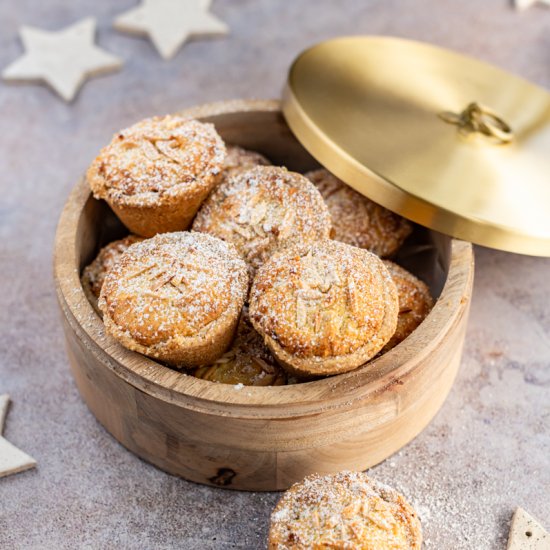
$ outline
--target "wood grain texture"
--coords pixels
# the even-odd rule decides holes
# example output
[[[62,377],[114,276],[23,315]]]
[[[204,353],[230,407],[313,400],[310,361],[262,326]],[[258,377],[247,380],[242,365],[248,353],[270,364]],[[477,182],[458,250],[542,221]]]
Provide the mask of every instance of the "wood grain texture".
[[[79,282],[80,271],[103,243],[117,236],[120,228],[105,205],[92,199],[86,182],[81,180],[74,189],[61,216],[56,239],[55,276],[70,362],[79,390],[99,421],[128,449],[165,470],[197,482],[244,490],[275,490],[284,488],[311,472],[330,473],[346,468],[364,469],[383,460],[416,436],[437,412],[450,389],[459,366],[473,282],[473,256],[471,244],[438,235],[430,235],[438,253],[435,259],[448,275],[435,306],[425,321],[406,341],[378,359],[350,373],[293,386],[237,388],[197,379],[163,366],[143,356],[125,349],[106,334],[101,321],[87,300]],[[214,122],[224,140],[257,150],[272,160],[302,172],[316,164],[290,133],[275,102],[251,102],[234,101],[195,108],[185,113]]]

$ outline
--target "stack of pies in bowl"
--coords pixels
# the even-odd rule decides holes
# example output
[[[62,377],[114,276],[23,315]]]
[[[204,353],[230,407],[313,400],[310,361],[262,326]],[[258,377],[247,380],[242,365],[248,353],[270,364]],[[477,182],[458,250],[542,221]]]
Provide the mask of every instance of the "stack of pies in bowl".
[[[69,196],[58,225],[55,250],[55,278],[69,361],[79,391],[98,421],[126,448],[164,470],[204,484],[249,490],[280,490],[314,472],[324,475],[344,469],[362,470],[380,462],[414,438],[437,413],[451,388],[460,363],[473,282],[472,245],[408,222],[358,194],[321,167],[288,127],[277,101],[235,100],[191,108],[180,115],[150,120],[116,134]],[[338,169],[331,154],[318,159]]]
[[[434,302],[426,285],[404,268],[383,258],[394,257],[412,230],[410,222],[365,198],[323,168],[304,175],[272,164],[263,154],[224,143],[212,124],[180,116],[150,118],[117,133],[90,166],[86,176],[95,198],[104,199],[131,233],[127,237],[108,243],[82,273],[82,285],[92,304],[102,316],[107,333],[125,347],[205,380],[247,385],[281,385],[351,371],[393,348],[411,334],[428,314]]]

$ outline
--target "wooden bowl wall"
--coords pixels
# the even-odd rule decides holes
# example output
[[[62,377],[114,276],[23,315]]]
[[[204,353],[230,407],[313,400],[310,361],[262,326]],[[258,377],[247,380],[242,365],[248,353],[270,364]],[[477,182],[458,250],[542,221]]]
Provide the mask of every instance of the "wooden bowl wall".
[[[302,384],[277,387],[239,387],[208,382],[176,371],[126,349],[105,334],[103,324],[84,295],[79,278],[82,268],[94,257],[100,246],[126,233],[107,205],[92,198],[86,182],[81,180],[72,191],[60,220],[55,245],[55,278],[70,364],[79,390],[94,415],[117,440],[134,453],[166,471],[200,483],[245,490],[282,490],[311,472],[331,473],[345,468],[363,470],[387,458],[416,436],[435,415],[449,392],[460,362],[473,280],[473,256],[472,245],[420,228],[402,253],[400,261],[427,280],[438,299],[431,313],[418,329],[395,349],[353,372]],[[274,162],[301,172],[318,165],[294,138],[282,118],[277,101],[235,101],[199,107],[185,112],[213,122],[225,141],[258,150]]]

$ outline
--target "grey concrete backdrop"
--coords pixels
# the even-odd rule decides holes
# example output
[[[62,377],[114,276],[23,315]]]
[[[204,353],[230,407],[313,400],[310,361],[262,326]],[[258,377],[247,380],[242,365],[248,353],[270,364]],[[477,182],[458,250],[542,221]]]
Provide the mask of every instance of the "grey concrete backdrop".
[[[147,115],[166,113],[203,101],[240,97],[277,98],[291,61],[300,50],[319,40],[342,34],[376,33],[421,39],[485,59],[550,88],[550,9],[540,6],[519,15],[506,0],[301,0],[291,1],[215,0],[213,10],[232,28],[229,38],[189,43],[170,63],[162,61],[147,41],[118,34],[110,28],[114,15],[134,5],[134,0],[47,0],[1,0],[0,5],[0,68],[21,54],[17,26],[27,24],[54,30],[90,14],[99,18],[98,44],[126,59],[124,71],[89,81],[73,104],[67,106],[45,87],[0,85],[0,392],[9,392],[14,400],[4,435],[38,460],[38,469],[0,480],[0,548],[263,548],[275,494],[236,493],[199,486],[164,474],[125,451],[102,429],[80,399],[68,369],[56,307],[51,270],[52,244],[57,218],[72,185],[113,132]],[[550,527],[550,304],[550,261],[478,249],[475,291],[463,365],[451,395],[434,421],[414,442],[370,473],[404,492],[421,511],[428,549],[503,549],[513,508],[520,504]]]

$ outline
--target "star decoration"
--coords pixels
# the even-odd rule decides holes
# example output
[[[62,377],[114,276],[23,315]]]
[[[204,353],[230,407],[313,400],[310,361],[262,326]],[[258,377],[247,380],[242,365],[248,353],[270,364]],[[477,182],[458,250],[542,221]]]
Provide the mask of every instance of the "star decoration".
[[[538,3],[543,4],[550,6],[550,0],[514,0],[514,2],[516,9],[521,10],[525,10]]]
[[[96,23],[95,18],[86,18],[57,32],[50,32],[35,28],[23,26],[20,30],[20,34],[26,53],[7,67],[1,75],[5,80],[18,81],[44,82],[51,86],[65,101],[71,101],[87,78],[102,73],[118,69],[122,66],[121,60],[96,46],[94,42]]]
[[[548,550],[550,547],[550,533],[546,532],[542,526],[529,514],[519,506],[514,513],[508,541],[507,550]]]
[[[0,478],[12,474],[27,470],[36,466],[36,461],[31,457],[14,446],[1,436],[10,400],[9,396],[5,394],[0,396]]]
[[[120,31],[149,37],[160,54],[165,59],[171,59],[183,44],[190,38],[202,36],[217,36],[227,34],[228,28],[226,24],[208,12],[211,3],[210,0],[143,0],[141,5],[122,14],[115,20],[114,27]]]

